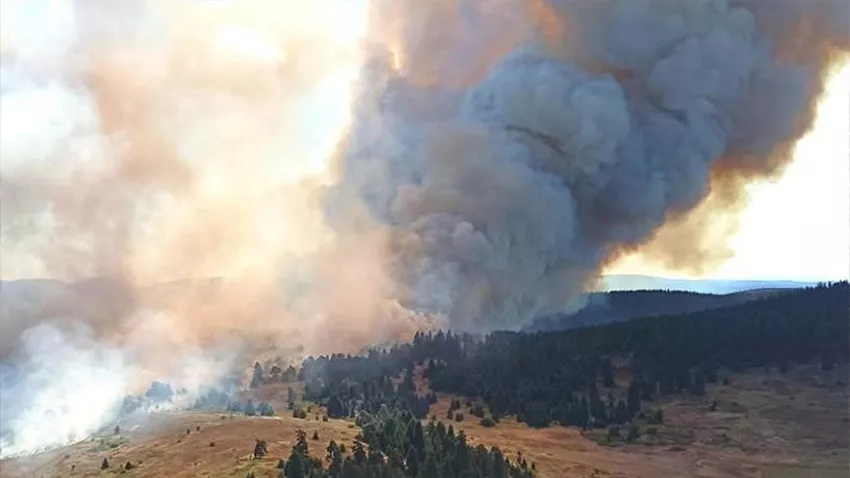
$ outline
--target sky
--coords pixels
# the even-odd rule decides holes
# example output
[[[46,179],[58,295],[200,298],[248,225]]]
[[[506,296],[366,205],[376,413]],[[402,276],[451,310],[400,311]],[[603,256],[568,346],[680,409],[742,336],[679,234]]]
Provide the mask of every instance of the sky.
[[[776,182],[758,182],[748,186],[749,201],[740,218],[740,228],[730,239],[730,247],[735,255],[717,269],[706,274],[705,278],[741,279],[846,280],[850,269],[850,61],[845,60],[829,81],[818,108],[818,115],[812,131],[798,142],[793,161]],[[638,256],[631,256],[608,270],[608,274],[640,274],[687,278],[687,274],[647,264]]]

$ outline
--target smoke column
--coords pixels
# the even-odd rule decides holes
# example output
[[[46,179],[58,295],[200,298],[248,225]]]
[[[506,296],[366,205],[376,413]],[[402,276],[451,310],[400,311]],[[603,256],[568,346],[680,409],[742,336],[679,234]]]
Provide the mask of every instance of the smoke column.
[[[517,327],[535,316],[565,309],[609,261],[642,245],[644,253],[679,267],[701,268],[722,257],[724,239],[733,228],[741,187],[747,180],[780,174],[797,139],[811,126],[814,108],[831,61],[848,47],[848,2],[648,1],[443,1],[426,3],[411,1],[373,2],[379,44],[389,45],[382,62],[376,54],[366,92],[359,96],[347,150],[341,161],[342,178],[329,199],[331,212],[340,211],[337,227],[350,227],[347,205],[364,203],[372,218],[391,229],[391,271],[405,306],[445,314],[455,329],[474,330]]]
[[[518,327],[533,317],[569,308],[606,263],[637,247],[673,264],[697,267],[711,262],[724,233],[705,229],[723,211],[733,227],[740,186],[748,180],[780,173],[796,140],[809,128],[826,71],[837,54],[848,51],[846,2],[462,0],[372,0],[370,4],[342,1],[253,0],[11,1],[2,3],[0,38],[2,84],[0,190],[2,277],[37,275],[71,284],[38,283],[38,308],[18,305],[20,283],[3,282],[0,351],[11,365],[2,368],[1,454],[26,453],[76,440],[110,422],[122,395],[159,377],[190,388],[210,382],[265,353],[290,356],[351,350],[407,337],[415,330],[437,326],[479,331]]]

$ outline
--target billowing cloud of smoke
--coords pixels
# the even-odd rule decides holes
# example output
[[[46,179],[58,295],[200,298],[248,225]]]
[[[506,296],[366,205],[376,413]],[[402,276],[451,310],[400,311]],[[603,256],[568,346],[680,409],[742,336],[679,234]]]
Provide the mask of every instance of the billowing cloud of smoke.
[[[383,27],[376,41],[389,46],[382,63],[376,54],[368,91],[359,98],[348,149],[341,163],[343,179],[328,200],[342,219],[337,227],[349,227],[347,204],[364,202],[372,216],[392,230],[392,270],[405,305],[446,314],[456,329],[513,328],[534,316],[564,309],[609,260],[645,244],[643,252],[676,266],[702,267],[722,255],[724,238],[734,228],[741,184],[750,179],[778,174],[789,159],[793,144],[809,127],[830,60],[848,49],[847,2],[479,0],[426,2],[387,0],[372,21]]]
[[[111,419],[118,396],[159,377],[189,388],[227,373],[227,367],[266,352],[291,354],[348,351],[398,338],[433,324],[478,330],[517,327],[531,317],[566,308],[609,259],[652,240],[647,250],[665,259],[695,264],[705,258],[713,243],[694,240],[706,231],[700,215],[735,206],[739,182],[780,171],[792,143],[807,129],[833,51],[847,50],[844,3],[709,1],[371,0],[367,25],[358,2],[277,0],[201,1],[181,0],[40,2],[13,0],[2,3],[0,45],[2,81],[0,189],[2,276],[49,276],[72,284],[39,283],[38,306],[9,301],[20,282],[3,282],[1,351],[16,364],[3,375],[2,454],[31,451],[92,432]],[[326,100],[329,91],[341,91],[359,73],[350,125],[347,93]],[[347,128],[345,140],[330,151],[337,132]],[[359,26],[366,30],[365,44],[355,43]],[[43,432],[47,419],[60,433]]]
[[[331,179],[326,162],[349,115],[348,85],[357,73],[360,54],[356,39],[365,24],[365,9],[344,1],[251,0],[203,2],[191,0],[30,2],[12,0],[1,5],[2,79],[0,190],[3,278],[42,277],[64,281],[4,281],[0,289],[0,357],[13,365],[3,370],[2,454],[25,452],[82,438],[111,419],[125,392],[142,392],[153,379],[171,380],[175,387],[197,388],[267,355],[358,351],[361,347],[409,336],[424,320],[398,306],[388,293],[380,231],[367,231],[360,237],[337,237],[325,227],[318,194]]]

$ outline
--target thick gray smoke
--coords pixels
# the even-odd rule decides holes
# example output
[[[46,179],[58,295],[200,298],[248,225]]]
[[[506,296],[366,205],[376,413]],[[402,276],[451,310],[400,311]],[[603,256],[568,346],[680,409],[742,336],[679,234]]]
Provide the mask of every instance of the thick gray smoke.
[[[343,179],[330,194],[328,207],[340,230],[359,225],[348,222],[351,204],[365,204],[372,217],[392,231],[392,271],[406,306],[447,314],[454,329],[515,328],[534,316],[564,309],[614,255],[647,242],[665,222],[681,221],[714,190],[719,196],[715,208],[735,208],[737,187],[746,179],[778,173],[789,158],[792,145],[810,126],[827,67],[837,51],[847,51],[848,2],[650,1],[441,1],[433,4],[411,0],[386,4],[373,19],[376,25],[386,25],[378,42],[391,48],[376,55],[368,71],[341,166]],[[689,225],[671,237],[693,242],[657,247],[662,255],[691,254],[690,260],[700,261],[699,236],[706,228]]]

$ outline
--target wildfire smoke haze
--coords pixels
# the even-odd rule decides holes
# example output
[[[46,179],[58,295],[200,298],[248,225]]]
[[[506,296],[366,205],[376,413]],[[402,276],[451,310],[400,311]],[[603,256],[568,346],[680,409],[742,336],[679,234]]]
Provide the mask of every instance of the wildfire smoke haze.
[[[26,453],[89,433],[107,422],[122,395],[152,378],[172,379],[189,387],[212,381],[269,348],[293,355],[357,350],[437,326],[480,331],[518,327],[535,316],[566,309],[620,252],[641,247],[662,260],[697,268],[710,261],[718,241],[702,242],[706,214],[736,210],[743,183],[780,173],[796,140],[810,127],[829,66],[848,47],[847,2],[461,0],[374,0],[370,2],[269,0],[215,1],[21,1],[3,2],[0,35],[2,79],[0,193],[2,277],[46,277],[75,283],[70,296],[23,308],[9,302],[15,283],[3,283],[2,349],[15,368],[3,382],[3,454]],[[103,402],[94,411],[87,396]],[[45,422],[61,429],[47,434]]]

